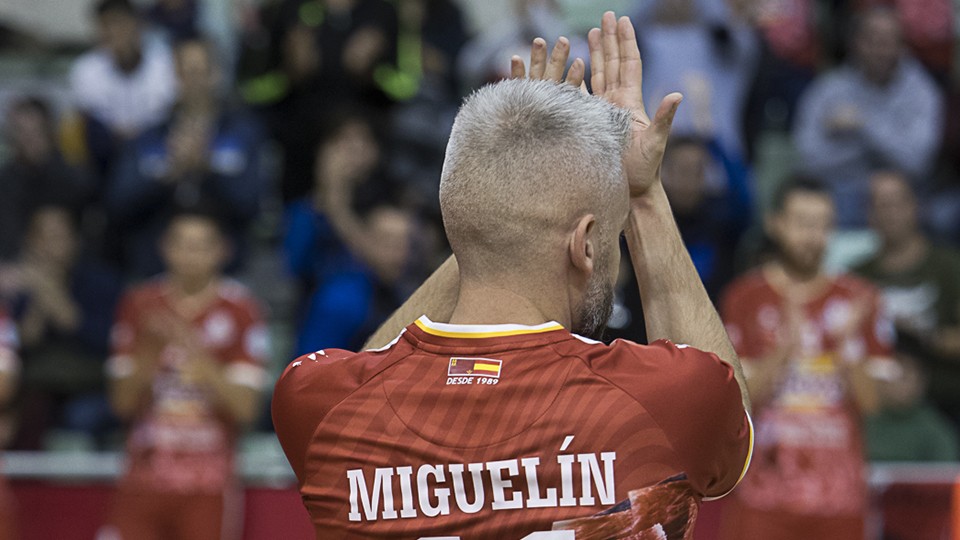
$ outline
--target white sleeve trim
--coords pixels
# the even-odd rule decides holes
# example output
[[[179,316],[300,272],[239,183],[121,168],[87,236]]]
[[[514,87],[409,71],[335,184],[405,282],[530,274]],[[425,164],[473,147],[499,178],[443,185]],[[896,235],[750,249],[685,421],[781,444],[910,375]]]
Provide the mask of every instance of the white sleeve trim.
[[[266,374],[264,369],[256,365],[244,362],[233,362],[225,370],[225,378],[232,384],[240,386],[245,386],[256,390],[260,390],[265,386]]]
[[[0,373],[7,373],[13,375],[18,374],[20,366],[16,353],[12,350],[0,345]]]
[[[116,355],[109,358],[105,367],[106,374],[111,378],[116,379],[121,379],[131,376],[136,370],[134,359],[127,355]]]
[[[573,337],[587,344],[592,345],[603,345],[602,342],[573,333],[570,333]]]
[[[701,499],[704,501],[712,501],[720,499],[730,494],[741,482],[749,469],[753,455],[755,440],[755,435],[753,423],[751,418],[749,412],[745,412],[748,423],[750,432],[749,441],[749,447],[746,459],[742,470],[735,484],[726,492],[720,495],[714,496],[706,496]]]
[[[406,329],[405,327],[394,339],[387,344],[380,348],[368,349],[365,351],[370,352],[382,352],[387,350],[394,346],[399,340],[401,336],[405,333]]]

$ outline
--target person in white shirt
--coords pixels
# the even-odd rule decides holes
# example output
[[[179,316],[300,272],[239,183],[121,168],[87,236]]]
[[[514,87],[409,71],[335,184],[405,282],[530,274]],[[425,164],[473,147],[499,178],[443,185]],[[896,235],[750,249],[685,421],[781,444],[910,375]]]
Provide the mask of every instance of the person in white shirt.
[[[147,128],[154,126],[165,118],[176,97],[176,83],[173,57],[167,45],[158,40],[148,39],[142,30],[140,17],[129,0],[101,0],[94,6],[98,36],[98,45],[78,58],[72,67],[69,78],[74,104],[86,118],[88,138],[99,137],[107,141],[89,141],[91,153],[98,154],[98,149],[116,142],[131,139]]]

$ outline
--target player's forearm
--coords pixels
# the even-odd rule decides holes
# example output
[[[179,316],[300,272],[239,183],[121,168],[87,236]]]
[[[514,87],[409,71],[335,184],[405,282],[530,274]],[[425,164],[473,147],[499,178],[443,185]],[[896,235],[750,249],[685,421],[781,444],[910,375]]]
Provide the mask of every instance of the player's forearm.
[[[31,346],[36,344],[41,341],[46,330],[46,319],[44,313],[35,306],[31,306],[26,311],[20,320],[19,329],[19,333],[21,341],[24,346]]]
[[[875,379],[871,376],[867,370],[868,359],[853,365],[841,366],[841,370],[844,375],[854,403],[858,408],[862,415],[867,416],[876,413],[880,408],[880,398],[876,386]]]
[[[769,357],[751,362],[750,376],[745,378],[751,403],[755,408],[760,408],[770,401],[776,394],[777,389],[783,381],[790,355],[787,351],[779,350]]]
[[[366,224],[353,210],[353,193],[349,186],[333,183],[324,201],[324,210],[331,224],[339,237],[353,254],[368,263],[377,257],[373,250],[378,249],[375,240],[369,232]]]
[[[12,371],[6,371],[0,370],[0,407],[5,407],[15,394],[17,377]]]
[[[955,362],[960,361],[960,326],[949,327],[941,328],[934,331],[931,341],[934,348],[939,354],[945,358]]]
[[[114,412],[121,420],[128,420],[134,417],[143,406],[150,391],[152,376],[139,372],[135,372],[126,376],[113,378],[110,384],[110,401]]]
[[[212,391],[217,402],[221,409],[225,413],[238,424],[242,426],[250,424],[254,421],[260,405],[260,395],[258,391],[249,387],[230,383],[221,377],[217,380],[208,382],[208,386]]]
[[[228,375],[228,370],[221,365],[204,350],[195,350],[185,373],[186,377],[203,385],[209,393],[214,403],[222,412],[239,425],[243,426],[253,422],[259,409],[261,403],[259,391],[255,388],[246,385],[234,383]]]
[[[352,198],[342,196],[335,198],[335,202],[326,205],[326,214],[331,224],[339,237],[352,253],[364,261],[368,261],[372,259],[371,249],[375,249],[371,238],[367,232],[366,224],[352,211]]]
[[[737,355],[685,248],[661,183],[657,182],[642,196],[632,198],[626,233],[631,258],[639,286],[649,340],[667,339],[713,353],[732,366],[743,397],[744,406],[749,407],[748,391]]]
[[[423,314],[432,320],[444,322],[448,321],[455,307],[459,290],[459,270],[455,257],[451,255],[377,330],[367,341],[364,346],[365,349],[384,347],[399,334],[401,330]]]

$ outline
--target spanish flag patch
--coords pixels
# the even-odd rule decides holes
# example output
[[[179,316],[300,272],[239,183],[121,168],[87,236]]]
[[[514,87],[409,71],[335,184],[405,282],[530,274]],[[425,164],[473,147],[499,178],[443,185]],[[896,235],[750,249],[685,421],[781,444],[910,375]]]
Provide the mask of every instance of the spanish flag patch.
[[[502,365],[502,360],[479,358],[469,358],[451,357],[448,369],[448,376],[482,376],[495,378],[499,378]]]

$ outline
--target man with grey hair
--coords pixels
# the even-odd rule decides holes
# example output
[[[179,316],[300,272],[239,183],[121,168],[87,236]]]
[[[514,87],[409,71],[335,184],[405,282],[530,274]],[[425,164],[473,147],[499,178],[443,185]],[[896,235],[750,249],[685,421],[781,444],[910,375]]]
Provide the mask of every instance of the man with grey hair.
[[[593,96],[579,91],[586,67],[577,58],[563,79],[570,42],[561,37],[548,60],[545,41],[534,40],[528,78],[522,60],[513,58],[513,79],[480,89],[461,107],[448,144],[440,195],[445,227],[454,254],[367,342],[375,348],[358,353],[327,349],[306,355],[291,363],[276,385],[272,413],[278,436],[295,473],[318,538],[572,538],[602,532],[605,538],[681,538],[691,532],[700,500],[726,495],[746,472],[753,439],[739,362],[680,239],[658,173],[679,93],[667,96],[651,121],[642,106],[640,57],[631,21],[608,12],[589,36]],[[647,317],[648,346],[620,340],[608,345],[596,341],[608,316],[619,263],[618,236],[625,229]]]
[[[621,230],[626,209],[622,163],[614,157],[622,155],[629,141],[630,112],[583,93],[571,85],[558,85],[551,81],[514,79],[480,89],[462,106],[450,136],[440,186],[440,200],[447,236],[456,257],[462,279],[493,281],[501,288],[524,291],[533,298],[552,297],[556,278],[546,282],[530,278],[544,273],[544,262],[550,260],[568,236],[570,216],[596,214],[598,259],[579,316],[574,318],[573,332],[597,339],[612,307],[611,289],[603,281],[610,277],[611,256],[619,254],[616,234]],[[617,211],[600,213],[605,207]]]

